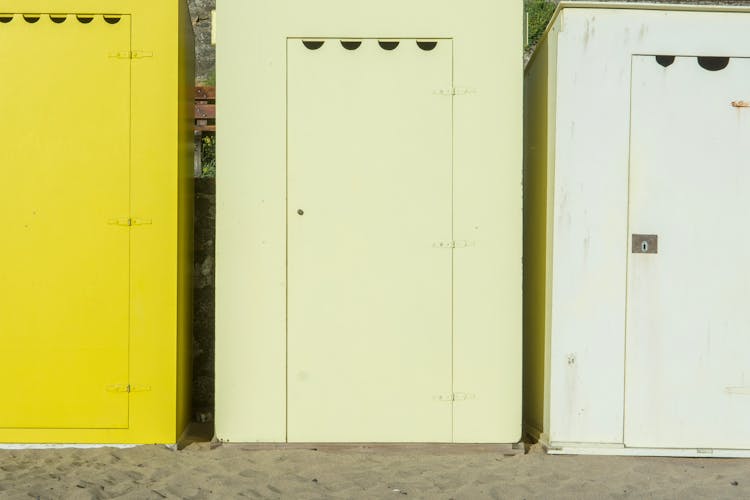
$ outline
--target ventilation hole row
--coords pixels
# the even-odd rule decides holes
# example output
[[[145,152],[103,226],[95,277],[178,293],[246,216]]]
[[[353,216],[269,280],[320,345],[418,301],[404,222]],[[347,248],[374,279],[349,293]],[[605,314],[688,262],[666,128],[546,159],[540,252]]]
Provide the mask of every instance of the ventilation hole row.
[[[724,69],[729,65],[730,59],[729,57],[715,57],[701,56],[697,58],[698,64],[704,69],[710,71],[719,71]],[[665,68],[670,66],[675,62],[676,56],[658,55],[656,58],[656,62]]]
[[[36,14],[24,14],[20,15],[8,14],[0,14],[0,23],[7,24],[17,18],[21,18],[30,24],[35,24],[43,18],[48,18],[54,23],[61,24],[70,18],[76,17],[77,21],[83,24],[90,24],[98,16],[82,14],[77,15],[57,14],[50,14],[46,15]],[[113,25],[118,23],[122,17],[114,15],[103,15],[102,17],[106,23]]]
[[[343,48],[347,50],[356,50],[362,45],[363,41],[349,40],[342,40],[340,42]],[[325,41],[317,40],[303,40],[302,42],[307,49],[312,50],[320,49],[324,45]],[[396,49],[400,45],[400,41],[381,41],[383,40],[377,42],[381,48],[387,51],[391,51]],[[419,48],[425,51],[430,51],[436,48],[438,41],[417,41],[416,43]]]

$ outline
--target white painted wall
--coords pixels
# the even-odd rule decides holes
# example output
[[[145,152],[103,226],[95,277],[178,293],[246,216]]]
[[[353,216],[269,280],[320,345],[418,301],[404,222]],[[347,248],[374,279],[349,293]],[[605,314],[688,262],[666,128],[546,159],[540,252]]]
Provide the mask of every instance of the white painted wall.
[[[551,343],[547,368],[549,376],[549,425],[545,430],[552,445],[576,443],[623,445],[624,358],[626,299],[626,269],[629,247],[628,224],[628,183],[631,59],[632,54],[652,54],[726,56],[738,57],[750,55],[750,14],[737,12],[696,12],[672,10],[627,9],[625,5],[603,8],[564,8],[560,15],[561,28],[557,38],[557,108],[553,126],[555,147],[554,164],[552,282],[549,335]]]

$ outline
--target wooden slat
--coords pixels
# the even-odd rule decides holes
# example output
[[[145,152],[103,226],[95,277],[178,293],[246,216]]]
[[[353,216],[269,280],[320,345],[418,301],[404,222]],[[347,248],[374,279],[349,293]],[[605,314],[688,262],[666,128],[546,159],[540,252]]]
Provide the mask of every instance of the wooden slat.
[[[216,115],[216,108],[215,104],[195,104],[195,119],[215,119]]]
[[[210,101],[215,101],[216,91],[215,87],[201,86],[195,87],[195,96],[194,117],[195,123],[194,130],[199,133],[216,133],[216,125],[210,122],[216,118],[216,106]]]
[[[199,86],[195,88],[195,100],[216,100],[216,87]]]

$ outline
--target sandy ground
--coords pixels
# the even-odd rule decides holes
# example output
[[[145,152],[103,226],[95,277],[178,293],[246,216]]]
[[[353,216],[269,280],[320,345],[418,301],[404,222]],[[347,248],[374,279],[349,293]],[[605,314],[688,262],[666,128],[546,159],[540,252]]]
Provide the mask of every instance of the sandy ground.
[[[213,447],[207,443],[194,443],[180,452],[153,445],[128,449],[47,450],[0,451],[0,498],[78,499],[109,498],[152,499],[175,498],[197,499],[204,498],[366,498],[371,499],[426,498],[435,499],[522,498],[591,499],[608,498],[750,498],[750,460],[548,456],[535,446],[526,455],[510,456],[490,452],[402,451],[328,451],[307,449],[258,451],[246,445],[228,445]]]

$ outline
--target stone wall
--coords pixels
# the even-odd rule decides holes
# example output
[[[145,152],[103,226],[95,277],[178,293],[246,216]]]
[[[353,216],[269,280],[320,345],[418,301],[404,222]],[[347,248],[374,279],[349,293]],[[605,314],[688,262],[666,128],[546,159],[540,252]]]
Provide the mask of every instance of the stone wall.
[[[215,180],[211,178],[196,178],[195,183],[195,223],[193,293],[194,320],[193,325],[193,409],[196,420],[203,421],[212,421],[214,402],[214,289],[215,193]],[[211,12],[215,7],[215,0],[189,0],[189,4],[195,37],[196,63],[196,84],[215,85],[215,49],[211,42]]]
[[[193,410],[198,420],[207,421],[211,419],[214,403],[214,292],[216,204],[215,187],[215,180],[211,178],[196,178],[195,183],[195,222],[193,290],[194,295],[193,302],[194,313],[193,330]]]
[[[196,54],[196,81],[201,84],[215,85],[215,49],[211,43],[211,11],[215,9],[215,0],[189,0],[189,3],[195,36]]]

